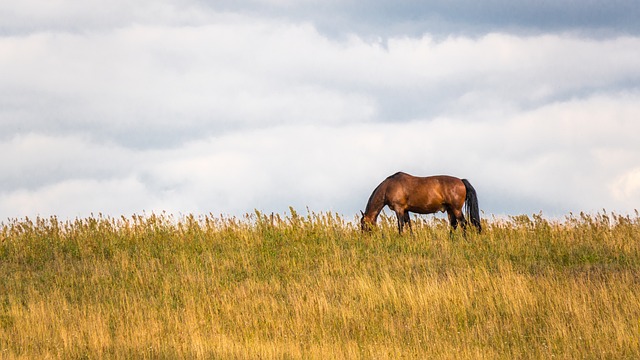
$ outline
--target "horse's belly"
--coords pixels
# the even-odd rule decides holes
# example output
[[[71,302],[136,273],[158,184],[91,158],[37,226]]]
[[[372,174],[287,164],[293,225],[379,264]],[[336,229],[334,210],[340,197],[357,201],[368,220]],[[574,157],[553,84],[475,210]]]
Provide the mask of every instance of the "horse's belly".
[[[408,209],[408,211],[415,213],[426,214],[428,214],[440,212],[445,212],[446,210],[446,206],[444,205],[434,205],[430,206],[415,206]]]

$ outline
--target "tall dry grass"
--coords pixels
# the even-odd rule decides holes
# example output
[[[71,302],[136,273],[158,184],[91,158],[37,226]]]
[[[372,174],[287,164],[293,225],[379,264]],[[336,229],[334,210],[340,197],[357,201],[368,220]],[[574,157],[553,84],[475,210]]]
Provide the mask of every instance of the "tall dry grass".
[[[561,221],[548,221],[540,215],[485,221],[483,234],[450,235],[448,226],[438,219],[416,221],[413,235],[397,236],[393,218],[383,218],[380,229],[368,236],[360,233],[354,220],[326,213],[301,216],[291,209],[291,214],[270,216],[258,213],[240,219],[190,215],[177,218],[166,214],[115,218],[95,217],[66,222],[54,218],[3,222],[0,235],[0,358],[341,358],[444,358],[640,358],[640,218],[603,213],[595,215],[571,215]]]

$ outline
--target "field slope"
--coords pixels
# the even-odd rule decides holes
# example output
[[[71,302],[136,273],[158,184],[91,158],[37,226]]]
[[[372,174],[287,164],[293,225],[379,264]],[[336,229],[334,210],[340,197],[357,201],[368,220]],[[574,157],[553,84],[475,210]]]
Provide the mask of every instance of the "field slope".
[[[448,225],[437,219],[415,221],[414,235],[397,236],[393,219],[383,219],[379,230],[367,236],[360,233],[354,220],[326,213],[301,216],[292,210],[285,216],[256,213],[243,218],[155,215],[115,218],[95,217],[66,222],[54,218],[13,220],[3,223],[0,229],[0,358],[317,358],[444,358],[640,358],[640,218],[603,213],[595,215],[571,215],[561,221],[549,221],[538,215],[485,221],[483,234],[449,235]]]

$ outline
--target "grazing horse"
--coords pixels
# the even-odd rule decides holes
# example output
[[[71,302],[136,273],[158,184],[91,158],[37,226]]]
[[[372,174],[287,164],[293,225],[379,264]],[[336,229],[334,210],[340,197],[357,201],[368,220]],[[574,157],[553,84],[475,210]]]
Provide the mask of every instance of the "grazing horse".
[[[463,204],[466,204],[466,212],[472,224],[480,233],[481,227],[478,203],[476,191],[467,180],[445,175],[425,177],[417,177],[401,172],[390,176],[376,187],[369,199],[364,214],[362,211],[361,226],[362,230],[367,231],[376,223],[379,214],[385,205],[396,213],[399,233],[402,234],[405,222],[409,225],[410,233],[412,230],[409,212],[427,214],[446,211],[453,229],[457,228],[458,222],[466,231],[466,221],[462,212]]]

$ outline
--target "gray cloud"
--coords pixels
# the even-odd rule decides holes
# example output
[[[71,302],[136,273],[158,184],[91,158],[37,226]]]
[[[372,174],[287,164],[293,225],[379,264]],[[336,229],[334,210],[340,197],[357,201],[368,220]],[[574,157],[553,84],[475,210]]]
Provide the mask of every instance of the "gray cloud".
[[[636,35],[640,30],[640,8],[632,1],[620,0],[603,2],[594,0],[584,1],[563,0],[555,1],[520,1],[496,0],[479,2],[468,0],[440,0],[364,1],[360,0],[328,1],[287,1],[255,0],[242,2],[227,0],[169,0],[132,2],[95,0],[79,2],[73,1],[63,1],[48,3],[32,0],[25,0],[18,3],[7,3],[0,6],[0,16],[3,21],[0,27],[0,33],[10,34],[47,31],[62,31],[81,32],[126,27],[136,24],[182,26],[202,25],[217,20],[220,13],[247,14],[252,17],[269,18],[279,21],[311,23],[323,33],[335,36],[356,33],[364,37],[373,36],[420,36],[426,33],[447,37],[451,34],[473,36],[494,32],[526,33],[573,32],[596,37],[624,34]]]
[[[467,0],[445,0],[423,1],[414,0],[392,1],[362,1],[358,0],[346,1],[257,1],[248,2],[222,1],[202,1],[210,6],[222,10],[249,12],[255,15],[265,15],[282,18],[301,19],[311,22],[328,34],[338,35],[351,32],[366,35],[394,36],[403,35],[419,36],[425,33],[447,36],[453,34],[474,36],[492,32],[523,32],[527,33],[556,32],[577,32],[591,36],[609,36],[613,34],[638,34],[640,26],[636,20],[640,17],[640,7],[629,1],[582,1],[578,2],[570,0],[552,1],[517,1],[497,0],[480,2]]]

